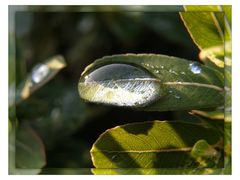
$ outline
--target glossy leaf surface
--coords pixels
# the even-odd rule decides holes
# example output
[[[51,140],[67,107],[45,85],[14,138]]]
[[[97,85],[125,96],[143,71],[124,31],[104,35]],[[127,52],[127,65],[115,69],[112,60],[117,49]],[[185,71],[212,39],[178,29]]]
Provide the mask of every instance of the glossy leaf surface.
[[[97,60],[86,68],[81,77],[79,83],[79,93],[82,98],[91,102],[110,104],[121,106],[125,106],[123,102],[132,103],[128,106],[135,108],[140,108],[144,105],[144,110],[153,111],[181,110],[188,109],[192,109],[212,107],[216,107],[223,104],[223,75],[217,71],[210,68],[199,63],[185,60],[180,58],[162,55],[148,54],[128,54],[124,55],[107,56]],[[141,103],[140,105],[134,104],[138,101],[131,102],[131,100],[135,100],[136,97],[132,95],[132,91],[138,94],[136,96],[149,93],[147,97],[153,97],[155,99],[145,103]],[[121,64],[126,66],[135,67],[136,70],[125,68],[114,68],[114,72],[111,68],[100,74],[96,72],[101,71],[103,67]],[[94,73],[99,75],[92,78],[90,77]],[[138,98],[139,102],[145,101],[144,99]],[[125,82],[125,85],[120,85],[119,82]],[[154,96],[151,93],[151,89],[153,90]],[[111,87],[113,88],[109,90],[105,89]],[[138,74],[137,74],[133,71],[138,71]],[[115,99],[114,103],[111,102]],[[115,74],[121,74],[120,76]]]

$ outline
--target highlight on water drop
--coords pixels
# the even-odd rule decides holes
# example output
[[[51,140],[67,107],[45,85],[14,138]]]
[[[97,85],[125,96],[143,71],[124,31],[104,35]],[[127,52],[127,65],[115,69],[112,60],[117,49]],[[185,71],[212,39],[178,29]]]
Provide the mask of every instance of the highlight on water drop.
[[[189,64],[189,69],[195,74],[200,74],[202,70],[202,68],[201,68],[199,63],[195,62]]]
[[[35,83],[39,83],[40,82],[44,79],[45,79],[47,75],[48,75],[50,70],[49,71],[49,67],[45,64],[39,64],[33,68],[32,73],[32,77],[31,77],[33,82]]]

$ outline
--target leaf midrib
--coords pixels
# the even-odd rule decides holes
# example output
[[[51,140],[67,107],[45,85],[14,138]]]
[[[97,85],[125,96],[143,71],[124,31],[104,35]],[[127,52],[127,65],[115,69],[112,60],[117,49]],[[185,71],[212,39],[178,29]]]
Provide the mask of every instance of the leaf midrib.
[[[95,151],[91,151],[91,153],[103,152],[110,153],[153,153],[157,152],[155,153],[168,152],[187,152],[192,150],[192,147],[183,147],[181,148],[164,149],[155,149],[151,150],[153,149],[149,150],[123,150],[119,151],[103,150]]]
[[[162,82],[161,80],[153,78],[136,78],[134,79],[124,79],[112,80],[108,80],[96,81],[97,83],[102,83],[112,81],[113,83],[117,82],[126,81],[153,81],[165,84],[166,85],[174,85],[191,86],[202,87],[214,89],[219,91],[222,92],[224,91],[224,89],[218,86],[211,84],[199,83],[191,82],[179,81],[181,82],[176,81],[170,82]],[[90,83],[90,84],[94,82],[96,82],[94,81],[92,82],[83,82],[86,83]]]

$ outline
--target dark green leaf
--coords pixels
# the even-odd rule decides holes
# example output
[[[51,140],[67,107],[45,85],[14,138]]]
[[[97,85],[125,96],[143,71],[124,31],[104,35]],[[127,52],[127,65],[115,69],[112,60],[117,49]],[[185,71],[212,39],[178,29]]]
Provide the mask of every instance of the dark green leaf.
[[[214,129],[203,126],[190,123],[180,122],[153,121],[151,122],[135,123],[119,126],[108,130],[102,134],[94,144],[90,152],[92,157],[93,163],[96,168],[170,168],[193,168],[204,167],[204,165],[200,164],[191,153],[194,146],[194,152],[196,152],[200,147],[195,145],[196,142],[203,139],[213,148],[217,145],[222,149],[224,148],[219,143],[221,140],[221,135]],[[217,154],[208,154],[212,159]],[[205,167],[213,167],[212,166],[205,165]]]
[[[41,140],[35,132],[29,127],[24,126],[21,126],[17,129],[15,138],[15,131],[11,131],[10,135],[9,136],[9,174],[37,174],[41,172],[41,168],[46,164],[46,159],[45,150],[43,144]]]
[[[41,168],[45,165],[46,161],[44,146],[41,140],[35,132],[29,127],[20,127],[17,129],[16,138],[16,143],[15,141],[16,149],[16,167],[19,168],[23,168],[34,169]]]
[[[109,104],[121,106],[128,106],[138,108],[144,107],[144,110],[153,111],[182,110],[187,109],[194,109],[212,107],[216,107],[223,104],[223,75],[217,71],[210,68],[199,63],[194,62],[175,57],[171,57],[163,55],[145,54],[127,54],[125,55],[119,55],[103,57],[87,67],[83,73],[79,83],[79,93],[82,98],[93,102]],[[121,68],[117,65],[121,64]]]
[[[38,89],[41,87],[54,77],[60,70],[66,66],[66,63],[63,57],[59,55],[51,58],[42,63],[35,66],[32,70],[32,71],[28,76],[24,82],[25,83],[22,83],[17,91],[16,96],[16,103],[18,103],[27,98]]]

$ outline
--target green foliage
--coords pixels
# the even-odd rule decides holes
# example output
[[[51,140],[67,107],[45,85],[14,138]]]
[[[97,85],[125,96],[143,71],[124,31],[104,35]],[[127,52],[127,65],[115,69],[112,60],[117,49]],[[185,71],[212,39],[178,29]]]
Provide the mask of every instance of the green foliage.
[[[224,58],[228,57],[231,52],[230,42],[231,40],[231,14],[230,10],[231,10],[230,6],[185,6],[186,12],[181,12],[180,14],[182,18],[185,25],[194,41],[197,44],[201,51],[200,54],[200,59],[206,61],[207,58],[218,66],[222,68],[224,67]]]
[[[42,144],[41,140],[31,128],[27,127],[20,127],[17,129],[16,136],[16,167],[21,168],[27,168],[32,169],[41,168],[46,164],[45,155],[43,143]]]
[[[179,127],[173,128],[177,133],[165,127],[160,127],[156,124],[170,123],[157,121],[152,123],[132,124],[118,126],[103,133],[94,144],[91,151],[94,166],[97,168],[114,169],[106,171],[111,174],[122,174],[128,171],[120,171],[124,168],[170,168],[179,167],[183,168],[190,167],[198,168],[200,167],[221,168],[223,165],[223,151],[217,152],[214,146],[223,150],[222,135],[222,130],[212,128],[210,137],[215,137],[212,135],[220,135],[215,140],[214,145],[210,143],[205,130],[198,128],[194,130],[194,125],[185,129],[183,124]],[[87,76],[101,67],[107,64],[122,63],[130,64],[144,68],[154,75],[161,88],[168,92],[171,87],[164,86],[176,82],[180,82],[174,90],[176,96],[176,91],[181,93],[181,96],[186,95],[179,102],[173,99],[169,96],[162,95],[164,91],[159,95],[159,99],[156,102],[144,107],[144,110],[152,110],[156,111],[189,109],[210,107],[206,103],[212,100],[217,101],[203,95],[205,90],[209,94],[209,90],[206,85],[216,85],[220,90],[224,86],[223,81],[223,77],[220,82],[218,78],[223,76],[220,71],[204,70],[202,76],[206,79],[202,81],[199,76],[195,76],[196,73],[189,73],[192,69],[189,70],[189,62],[177,58],[158,55],[130,55],[111,56],[96,60],[92,65],[88,66],[82,75],[86,80],[80,80],[79,92],[81,96],[84,97],[81,93],[85,87],[82,83],[88,82]],[[223,12],[213,12],[221,10],[222,6],[209,6],[208,12],[180,12],[181,16],[191,36],[200,49],[200,57],[208,66],[214,66],[206,61],[209,59],[220,68],[224,68],[224,57],[228,67],[230,63],[231,51],[230,43],[231,37],[229,15],[225,16]],[[194,110],[191,112],[213,119],[223,119],[221,108],[216,111],[205,112],[200,110]],[[186,6],[185,11],[199,11],[206,10],[205,6],[200,7]],[[225,155],[225,161],[226,169],[217,173],[229,173],[229,155]],[[93,78],[93,83],[89,82],[92,89],[98,83],[102,86],[107,86],[103,82],[101,85],[101,75],[98,80]],[[185,142],[187,138],[193,142],[185,146],[173,143],[177,140]],[[91,91],[90,97],[95,97],[98,93],[99,87],[95,90]],[[136,169],[127,173],[140,174],[145,173]],[[102,170],[93,169],[94,174],[104,174]],[[209,172],[202,172],[200,173],[214,174],[216,171],[210,169]],[[116,79],[112,78],[107,83],[117,83]],[[214,91],[210,96],[213,97],[221,92]],[[185,152],[180,151],[185,148],[190,151],[190,155]],[[112,97],[104,96],[101,97],[111,101]],[[130,81],[128,82],[134,86],[138,82]],[[185,82],[193,87],[189,89]],[[200,84],[204,84],[204,88],[200,89]],[[93,98],[84,98],[92,102]],[[212,107],[216,107],[220,105],[215,104]],[[207,136],[198,138],[203,134]],[[198,104],[200,99],[203,104]],[[200,69],[206,69],[202,65]],[[107,76],[113,76],[110,72]],[[198,135],[196,140],[194,133]],[[223,8],[228,10],[228,6]],[[187,135],[190,131],[191,136]],[[224,27],[226,31],[224,35]],[[126,77],[125,81],[129,80]],[[178,157],[183,159],[179,160]]]
[[[225,125],[225,131],[224,135],[225,141],[225,173],[229,174],[231,171],[231,122],[230,124],[231,118],[231,60],[232,62],[231,53],[231,16],[231,6],[186,6],[185,10],[190,12],[181,13],[181,16],[188,30],[196,44],[200,47],[200,58],[204,59],[206,57],[208,58],[218,66],[222,68],[224,67],[225,82],[224,86],[225,92],[225,97],[224,112],[217,110],[213,112],[195,111],[196,113],[212,119],[216,118],[216,114],[223,117],[224,115]],[[202,19],[203,23],[198,26],[200,29],[196,30],[193,26],[193,23],[200,22],[202,21],[196,21],[196,19]],[[193,12],[198,10],[207,11],[212,11],[210,12],[204,12],[208,14],[207,17],[203,15],[200,17],[198,12]],[[201,39],[204,39],[203,35],[206,39],[212,39],[205,42],[211,42],[209,43],[201,42]],[[212,21],[210,21],[206,22],[206,18],[212,17]],[[217,41],[213,41],[214,37],[220,42],[221,39],[222,43],[217,43]],[[205,27],[204,32],[201,32],[201,27]],[[214,27],[212,22],[214,22],[215,26],[215,31],[213,31]]]
[[[19,101],[25,100],[27,98],[38,89],[41,87],[55,76],[60,70],[66,66],[66,63],[63,57],[59,55],[51,58],[42,63],[35,66],[32,70],[32,71],[27,77],[24,81],[24,83],[22,83],[17,91],[16,98],[16,102],[18,105]]]
[[[36,174],[40,173],[42,168],[46,165],[46,161],[45,148],[43,143],[41,139],[37,133],[29,125],[23,124],[18,125],[18,121],[9,121],[9,157],[9,163],[10,161],[9,170],[9,174]],[[11,100],[9,105],[10,117],[15,119],[14,112],[13,108],[15,107],[13,103],[17,104],[21,103],[28,98],[37,90],[45,84],[55,76],[60,70],[66,66],[65,61],[62,56],[56,56],[47,60],[43,63],[35,66],[32,71],[16,90],[16,100]],[[43,67],[45,69],[40,69]],[[14,128],[12,131],[12,126]],[[14,84],[14,78],[13,81]]]
[[[9,138],[10,143],[9,150],[10,158],[9,173],[12,174],[38,174],[41,170],[42,167],[46,165],[46,160],[45,149],[43,143],[39,137],[33,129],[29,127],[25,126],[22,126],[17,128],[16,134],[13,132],[10,133],[10,140]],[[14,136],[14,134],[16,136],[16,140]]]
[[[59,7],[49,6],[43,7],[33,6],[28,8],[32,12],[16,12],[16,32],[10,33],[9,78],[9,174],[159,174],[231,174],[231,6],[152,6],[117,6],[65,7],[58,13],[46,12],[52,10],[59,11]],[[119,101],[131,101],[134,94],[141,98],[139,88],[149,93],[154,91],[154,95],[149,94],[143,97],[151,99],[146,103],[129,105],[109,103],[118,89],[129,90],[126,95],[126,91],[121,91]],[[124,64],[135,68],[122,70],[106,71],[104,75],[92,76],[91,74],[110,64]],[[110,88],[116,88],[102,101],[93,101],[93,97]],[[199,58],[203,63],[198,63],[187,59],[197,60],[197,50],[192,41],[200,48]],[[84,100],[98,103],[92,104],[79,99],[77,88]],[[87,66],[83,73],[78,87],[77,82],[80,73]],[[41,78],[33,79],[34,72],[39,69],[38,74]],[[55,56],[42,62],[40,61],[54,54],[59,54],[63,56]],[[156,11],[169,11],[174,13],[156,13]],[[55,76],[67,64],[68,66],[62,72]],[[13,39],[12,34],[16,34],[16,45]],[[189,115],[181,110],[192,111]],[[36,10],[45,11],[44,13],[35,13]],[[105,106],[114,104],[122,107]],[[106,56],[111,54],[122,54],[118,55]]]
[[[222,151],[218,152],[214,148],[220,139],[221,135],[216,130],[199,125],[177,121],[179,122],[157,121],[150,121],[152,122],[134,123],[125,125],[110,129],[103,133],[94,144],[91,150],[92,157],[94,166],[97,168],[152,168],[185,168],[210,167],[207,165],[202,165],[203,163],[199,163],[197,158],[203,154],[205,156],[210,156],[212,160],[218,158],[218,154]],[[196,142],[204,138],[205,145],[198,142]],[[217,148],[222,149],[221,145]],[[221,167],[220,163],[219,167]]]
[[[122,79],[115,80],[113,76],[119,72],[115,71],[113,75],[108,73],[101,75],[111,79],[107,80],[100,79],[99,82],[95,81],[85,83],[85,77],[95,70],[107,64],[115,64],[120,63],[132,65],[136,67],[141,67],[154,76],[150,79],[146,77],[132,77],[133,72],[128,72],[127,78],[121,80],[132,86],[139,84],[139,79],[141,82],[151,82],[159,84],[160,91],[158,96],[156,96],[156,102],[150,104],[143,108],[138,108],[147,111],[188,110],[188,109],[199,108],[205,108],[214,107],[222,105],[224,101],[223,96],[223,84],[224,78],[221,73],[206,66],[179,58],[161,55],[147,54],[128,54],[126,55],[120,55],[103,57],[102,59],[97,60],[92,64],[88,66],[82,74],[82,77],[79,83],[79,91],[81,96],[88,101],[94,101],[93,97],[98,95],[99,91],[104,91],[99,87],[109,84],[115,84]],[[111,101],[114,97],[106,95],[110,93],[123,90],[127,91],[127,89],[123,86],[116,90],[109,90],[105,92],[106,96],[102,92],[101,95],[104,102]],[[125,97],[127,102],[129,97]],[[104,80],[104,84],[100,83]],[[100,100],[95,102],[101,102]]]
[[[127,175],[125,174],[132,175],[197,175],[202,174],[215,175],[224,174],[224,171],[221,169],[202,168],[196,168],[192,169],[186,168],[145,168],[147,169],[141,168],[124,168],[108,169],[94,168],[96,169],[92,169],[93,173],[97,175]]]

